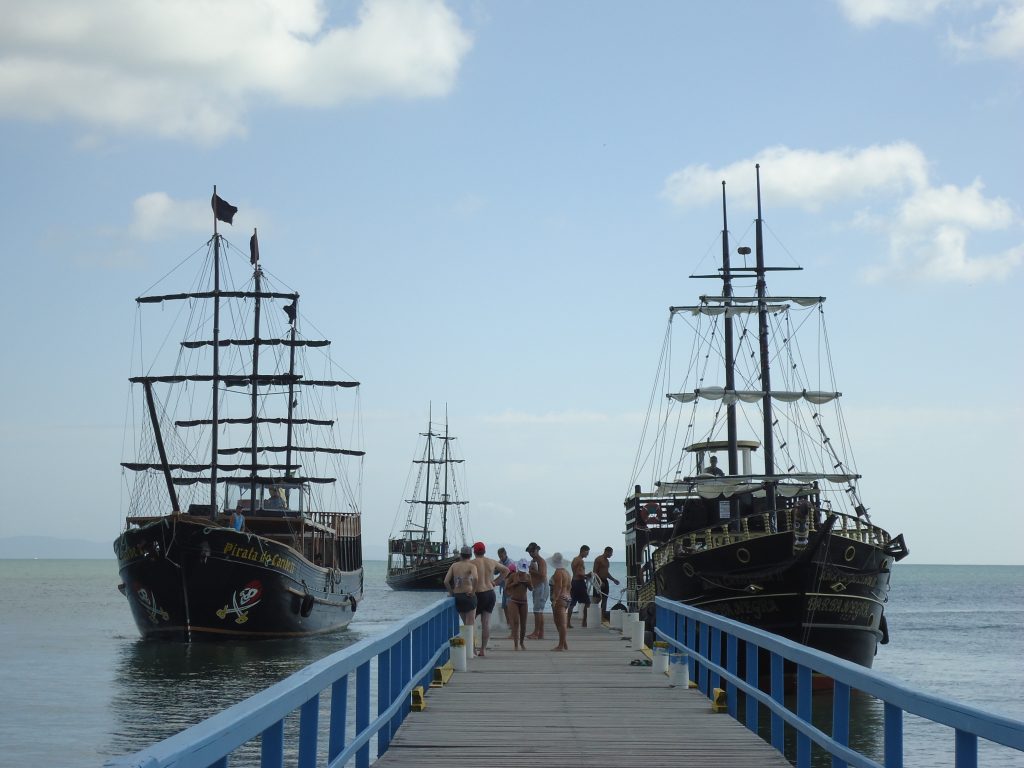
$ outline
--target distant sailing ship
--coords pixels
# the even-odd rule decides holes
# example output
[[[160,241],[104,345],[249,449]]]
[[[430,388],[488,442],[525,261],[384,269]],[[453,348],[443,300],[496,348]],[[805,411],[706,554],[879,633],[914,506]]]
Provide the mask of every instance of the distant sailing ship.
[[[443,589],[443,581],[448,569],[458,558],[458,549],[468,541],[462,508],[469,502],[459,498],[459,474],[454,469],[465,460],[453,457],[452,445],[456,438],[448,434],[447,413],[442,431],[436,431],[430,415],[419,457],[412,462],[418,469],[411,496],[406,502],[409,506],[404,526],[396,537],[394,531],[388,542],[388,563],[386,583],[394,589],[415,590]],[[459,543],[452,546],[453,539]],[[439,523],[440,531],[435,528]]]
[[[358,386],[358,382],[334,378],[334,364],[325,352],[330,342],[302,335],[298,294],[263,272],[255,230],[245,255],[217,232],[217,220],[230,223],[237,209],[220,198],[213,189],[214,228],[200,274],[184,292],[140,297],[137,304],[166,306],[160,319],[179,326],[184,340],[176,351],[157,343],[155,360],[140,360],[142,372],[130,380],[142,390],[140,421],[130,426],[137,438],[136,459],[121,465],[134,473],[125,530],[114,543],[125,596],[142,637],[182,641],[239,640],[304,636],[338,630],[349,623],[363,594],[361,516],[358,500],[363,450],[339,446],[335,439],[337,406],[330,394]],[[314,355],[325,372],[322,378],[308,376]],[[234,274],[242,275],[243,286],[227,285]],[[174,329],[158,334],[158,342],[173,337]],[[165,364],[172,369],[166,375],[151,374]]]
[[[889,641],[884,612],[892,564],[909,554],[903,539],[873,524],[862,500],[835,385],[827,378],[833,373],[821,297],[770,296],[765,281],[769,272],[800,268],[764,266],[759,175],[754,263],[748,246],[737,249],[743,265],[736,265],[730,252],[723,183],[722,264],[714,274],[693,276],[721,281],[720,293],[701,296],[696,305],[672,307],[656,386],[667,398],[653,398],[632,482],[649,470],[653,489],[644,491],[638,483],[625,501],[628,588],[632,603],[653,620],[651,608],[656,594],[756,626],[870,668],[878,644]],[[673,331],[679,320],[686,321],[691,350],[673,353]],[[817,346],[808,357],[799,351],[800,330],[810,332]],[[682,382],[677,380],[671,364],[678,359],[687,363]],[[764,468],[754,469],[751,456],[760,449]],[[807,369],[815,360],[823,363],[819,372]],[[753,293],[735,292],[752,282]],[[718,453],[724,457],[725,468],[717,467]]]

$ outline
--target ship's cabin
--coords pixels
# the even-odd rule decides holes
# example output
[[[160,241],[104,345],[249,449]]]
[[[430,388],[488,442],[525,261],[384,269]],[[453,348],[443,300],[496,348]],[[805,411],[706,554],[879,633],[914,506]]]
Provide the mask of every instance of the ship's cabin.
[[[237,510],[246,514],[255,513],[262,517],[285,516],[300,516],[306,509],[306,490],[302,485],[285,481],[273,484],[256,484],[255,489],[255,503],[252,494],[253,485],[247,480],[229,480],[225,485],[224,509],[229,512]]]

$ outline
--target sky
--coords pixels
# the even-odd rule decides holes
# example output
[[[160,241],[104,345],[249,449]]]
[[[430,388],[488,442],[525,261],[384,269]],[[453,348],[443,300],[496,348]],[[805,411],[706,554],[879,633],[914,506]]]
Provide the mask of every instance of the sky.
[[[1024,525],[1017,488],[1024,463],[1020,301],[1024,263],[1024,92],[1024,2],[1003,0],[872,0],[678,3],[239,0],[222,1],[0,0],[0,223],[7,288],[0,312],[6,332],[0,437],[1,476],[19,503],[0,518],[0,538],[38,534],[112,543],[124,524],[124,431],[136,297],[209,238],[211,186],[240,210],[223,234],[239,249],[258,226],[262,264],[302,292],[304,311],[331,340],[334,359],[359,380],[365,437],[364,542],[371,556],[404,518],[403,487],[430,409],[446,405],[465,465],[472,535],[496,547],[538,541],[546,553],[610,545],[623,555],[623,509],[670,306],[689,303],[709,285],[686,277],[714,268],[721,228],[721,181],[728,182],[731,239],[752,245],[754,165],[760,163],[767,259],[804,268],[768,286],[774,293],[827,295],[832,348],[865,499],[875,523],[907,538],[913,563],[1023,564]]]

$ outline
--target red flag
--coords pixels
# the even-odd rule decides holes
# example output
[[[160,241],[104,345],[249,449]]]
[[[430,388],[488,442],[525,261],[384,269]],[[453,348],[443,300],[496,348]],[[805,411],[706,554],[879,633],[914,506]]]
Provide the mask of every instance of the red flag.
[[[259,258],[259,249],[256,231],[254,228],[254,232],[250,239],[249,248],[250,246],[250,260],[252,265],[257,265]]]

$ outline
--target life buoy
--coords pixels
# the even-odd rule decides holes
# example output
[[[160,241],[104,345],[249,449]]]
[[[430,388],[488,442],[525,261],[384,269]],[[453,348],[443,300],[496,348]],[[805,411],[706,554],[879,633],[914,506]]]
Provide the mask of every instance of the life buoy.
[[[357,608],[357,602],[354,596],[350,595],[349,599],[352,613],[355,613]]]
[[[304,618],[308,617],[311,613],[315,602],[313,595],[307,592],[302,598],[300,606],[300,615]]]

